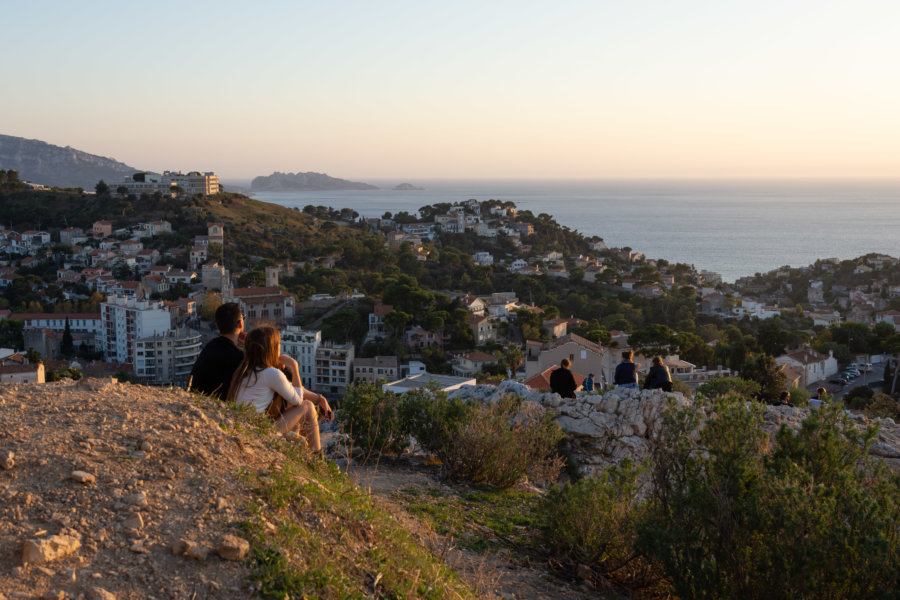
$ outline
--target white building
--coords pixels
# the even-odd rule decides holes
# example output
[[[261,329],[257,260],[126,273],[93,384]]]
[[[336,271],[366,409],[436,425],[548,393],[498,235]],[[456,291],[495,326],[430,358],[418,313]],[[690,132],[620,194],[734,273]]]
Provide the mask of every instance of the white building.
[[[297,360],[301,379],[306,388],[315,389],[317,384],[316,373],[316,354],[322,340],[320,331],[307,330],[294,326],[288,326],[281,332],[281,343],[282,353],[286,354]]]
[[[143,300],[110,295],[106,302],[101,303],[101,319],[103,326],[100,346],[107,360],[130,364],[134,364],[134,351],[135,341],[164,334],[171,329],[171,315],[162,302]]]
[[[488,266],[493,264],[494,260],[490,252],[484,251],[473,253],[472,258],[473,262],[478,265]]]
[[[353,372],[352,368],[355,356],[355,349],[352,343],[341,345],[319,345],[316,354],[316,391],[328,395],[343,396],[348,385],[351,381]]]
[[[197,171],[193,171],[186,174],[179,172],[165,171],[162,177],[164,181],[169,182],[183,189],[188,197],[192,197],[199,194],[204,196],[218,194],[220,190],[218,176],[213,172],[209,172],[201,173]]]
[[[142,382],[150,384],[170,384],[181,385],[187,382],[194,364],[201,351],[201,337],[198,331],[186,329],[170,330],[160,335],[156,335],[136,340],[134,344],[134,373]]]

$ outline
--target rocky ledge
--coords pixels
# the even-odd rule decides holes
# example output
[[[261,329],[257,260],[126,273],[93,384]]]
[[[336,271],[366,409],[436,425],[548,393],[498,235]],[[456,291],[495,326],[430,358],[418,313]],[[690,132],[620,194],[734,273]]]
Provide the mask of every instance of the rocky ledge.
[[[616,389],[605,394],[579,392],[575,399],[562,398],[554,393],[539,392],[508,379],[496,387],[483,385],[462,388],[454,394],[464,398],[491,402],[505,394],[516,395],[549,408],[556,414],[556,421],[569,436],[570,456],[580,465],[583,475],[593,475],[625,458],[641,461],[649,455],[652,434],[660,428],[663,411],[671,401],[679,405],[691,404],[692,399],[679,393],[666,393],[659,390],[642,390]],[[862,414],[852,414],[851,418],[861,427],[871,424],[879,424],[879,435],[869,452],[883,459],[892,470],[900,472],[900,427],[892,419],[878,419],[871,422]],[[797,430],[811,409],[767,406],[764,415],[764,425],[771,435],[783,424]]]

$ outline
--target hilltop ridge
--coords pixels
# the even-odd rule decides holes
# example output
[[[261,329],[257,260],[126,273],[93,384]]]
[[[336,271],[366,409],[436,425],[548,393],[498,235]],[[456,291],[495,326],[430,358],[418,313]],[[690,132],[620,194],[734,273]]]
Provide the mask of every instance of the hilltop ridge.
[[[140,170],[111,158],[95,155],[68,146],[62,147],[38,140],[0,134],[0,169],[12,169],[18,171],[22,179],[49,186],[68,187],[79,187],[92,190],[99,180],[113,182]]]

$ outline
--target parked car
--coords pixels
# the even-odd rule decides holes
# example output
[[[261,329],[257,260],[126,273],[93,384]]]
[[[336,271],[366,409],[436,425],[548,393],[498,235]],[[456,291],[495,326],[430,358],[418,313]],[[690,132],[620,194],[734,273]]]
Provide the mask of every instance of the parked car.
[[[832,377],[832,378],[828,380],[828,383],[840,385],[846,385],[848,382],[848,380],[842,377]]]
[[[853,380],[856,376],[851,373],[847,371],[843,371],[839,373],[840,377],[842,377],[848,380]]]

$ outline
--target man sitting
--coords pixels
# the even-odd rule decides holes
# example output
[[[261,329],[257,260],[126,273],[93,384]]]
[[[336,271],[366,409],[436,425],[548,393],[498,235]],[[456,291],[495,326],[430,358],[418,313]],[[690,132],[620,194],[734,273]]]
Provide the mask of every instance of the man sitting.
[[[243,316],[238,305],[232,302],[223,304],[216,310],[215,319],[220,336],[209,342],[200,353],[192,369],[189,389],[221,399],[227,398],[231,379],[244,357],[243,351],[239,348],[245,336]]]

